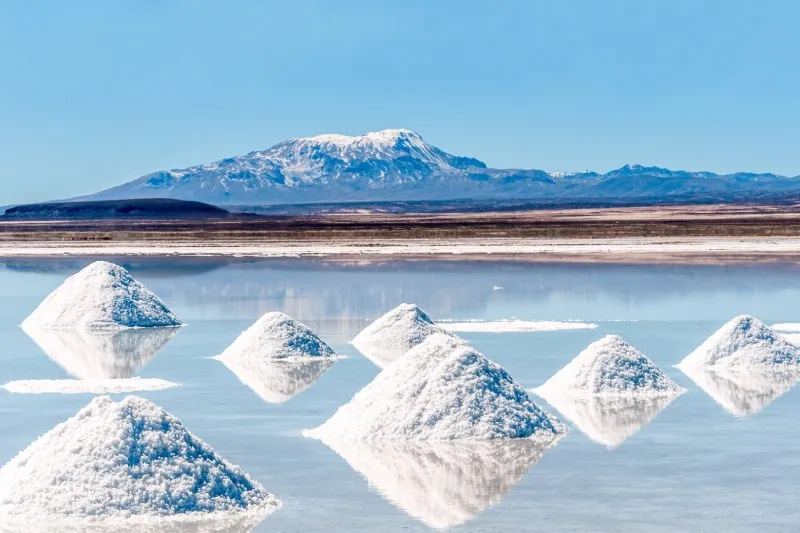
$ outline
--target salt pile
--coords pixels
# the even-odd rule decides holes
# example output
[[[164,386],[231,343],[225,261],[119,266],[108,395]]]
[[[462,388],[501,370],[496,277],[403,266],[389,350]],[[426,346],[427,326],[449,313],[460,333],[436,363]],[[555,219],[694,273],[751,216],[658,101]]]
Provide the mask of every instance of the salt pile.
[[[545,451],[556,442],[556,438],[549,442],[538,442],[528,439],[507,439],[487,441],[454,442],[428,441],[366,441],[336,440],[326,443],[348,463],[350,467],[366,479],[370,487],[391,503],[412,517],[435,529],[445,529],[465,523],[502,499],[539,460]]]
[[[800,347],[793,345],[772,329],[756,318],[746,315],[740,315],[724,325],[676,366],[685,372],[694,368],[710,368],[720,372],[745,369],[771,369],[800,370]]]
[[[552,439],[556,435],[566,432],[566,428],[554,417],[540,409],[506,371],[458,339],[448,335],[433,335],[386,368],[320,427],[305,431],[303,435],[329,442],[340,439],[369,440],[415,439],[420,440],[484,440],[510,438]]]
[[[127,523],[143,521],[154,523],[165,518],[186,519],[221,517],[250,512],[265,515],[280,507],[280,502],[239,468],[219,457],[213,449],[187,430],[178,419],[147,400],[131,396],[117,403],[102,395],[74,416],[42,436],[0,469],[0,523],[51,524],[59,522],[118,520]]]
[[[368,326],[352,340],[352,344],[366,357],[381,368],[385,367],[414,347],[420,344],[428,337],[435,334],[449,334],[447,331],[435,324],[427,314],[414,304],[408,304],[404,303],[383,315]]]
[[[290,361],[252,358],[218,358],[241,382],[267,403],[277,404],[286,402],[313,385],[335,362],[333,358],[324,357],[310,357],[305,360]]]
[[[73,377],[82,380],[119,379],[130,378],[162,350],[165,345],[178,333],[179,328],[156,328],[128,329],[115,331],[53,330],[26,326],[22,329],[34,340],[51,360],[60,366]]]
[[[549,331],[572,330],[594,329],[598,327],[597,324],[581,322],[567,321],[533,321],[513,319],[507,319],[503,320],[489,321],[480,320],[458,321],[438,321],[437,325],[448,331],[461,332],[502,333],[511,332],[544,332]]]
[[[303,324],[280,312],[270,312],[265,314],[237,338],[218,358],[222,360],[229,359],[277,359],[286,360],[316,358],[327,358],[336,357],[335,352],[313,331]]]
[[[563,396],[554,395],[547,398],[548,402],[590,439],[609,448],[615,448],[648,424],[678,396],[672,395],[614,395],[597,395]]]
[[[689,366],[680,367],[688,377],[726,411],[737,417],[749,417],[762,410],[776,399],[794,387],[800,380],[800,370],[789,368],[724,368],[720,369]]]
[[[71,329],[112,329],[150,327],[169,327],[182,325],[178,319],[157,296],[152,293],[142,284],[131,277],[127,270],[115,264],[103,261],[97,261],[65,280],[63,284],[51,293],[22,324],[28,328]]]
[[[685,391],[660,370],[655,363],[618,336],[614,335],[607,336],[591,344],[534,392],[549,400],[553,396],[590,395],[658,395],[675,396]]]

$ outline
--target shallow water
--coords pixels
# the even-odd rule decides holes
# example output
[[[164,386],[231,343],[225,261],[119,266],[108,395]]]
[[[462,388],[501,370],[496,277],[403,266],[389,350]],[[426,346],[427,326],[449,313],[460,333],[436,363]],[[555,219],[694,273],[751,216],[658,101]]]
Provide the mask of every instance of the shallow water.
[[[639,266],[439,262],[340,263],[320,260],[265,260],[185,259],[117,260],[161,297],[188,324],[174,335],[131,343],[129,339],[32,339],[17,326],[45,295],[88,260],[29,259],[0,263],[0,381],[95,376],[158,378],[181,383],[182,387],[142,394],[182,419],[188,428],[255,477],[285,502],[285,507],[265,520],[255,531],[419,531],[450,527],[455,531],[792,531],[799,520],[796,473],[800,470],[798,410],[800,392],[790,384],[768,383],[750,389],[722,380],[705,380],[706,392],[673,366],[725,321],[740,313],[750,313],[769,323],[800,322],[800,268],[791,265]],[[301,430],[319,425],[379,371],[347,343],[370,320],[403,301],[417,303],[435,319],[585,320],[598,324],[598,329],[517,333],[460,333],[478,349],[506,368],[526,389],[539,385],[588,344],[608,333],[618,333],[654,360],[688,392],[667,405],[571,405],[570,434],[546,451],[511,446],[462,448],[402,446],[333,451],[321,443],[301,437]],[[264,311],[281,310],[310,325],[339,352],[350,356],[326,368],[268,369],[247,385],[221,363],[212,359]],[[22,395],[0,391],[0,464],[90,401],[89,395]]]

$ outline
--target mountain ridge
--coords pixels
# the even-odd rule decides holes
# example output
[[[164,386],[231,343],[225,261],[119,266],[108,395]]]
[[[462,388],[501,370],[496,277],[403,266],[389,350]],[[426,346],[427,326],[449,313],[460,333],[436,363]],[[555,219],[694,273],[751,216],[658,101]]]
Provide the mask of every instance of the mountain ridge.
[[[428,143],[416,132],[406,129],[389,129],[357,136],[326,134],[287,140],[266,149],[182,169],[161,170],[77,200],[102,200],[158,197],[200,201],[218,205],[280,205],[298,203],[381,201],[492,199],[682,198],[727,199],[766,195],[775,196],[800,192],[800,177],[789,177],[768,173],[746,173],[720,174],[704,171],[672,170],[660,167],[628,164],[603,174],[591,171],[571,173],[557,172],[550,173],[537,169],[493,169],[477,158],[452,155]]]

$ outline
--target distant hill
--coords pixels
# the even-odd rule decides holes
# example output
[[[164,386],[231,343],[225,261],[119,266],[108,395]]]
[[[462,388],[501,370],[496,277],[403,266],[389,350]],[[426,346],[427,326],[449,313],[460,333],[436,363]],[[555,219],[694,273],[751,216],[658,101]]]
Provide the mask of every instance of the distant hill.
[[[80,201],[30,204],[13,207],[6,209],[3,218],[10,219],[40,219],[44,220],[79,219],[138,218],[153,219],[204,218],[217,218],[231,215],[227,210],[211,205],[194,201],[186,201],[174,199],[133,199],[125,200]]]
[[[665,201],[736,201],[800,193],[800,178],[772,174],[737,173],[724,175],[633,165],[628,165],[604,174],[589,171],[578,173],[551,173],[534,169],[493,169],[476,158],[455,156],[425,142],[418,133],[398,128],[352,137],[334,134],[289,140],[265,150],[184,169],[155,172],[130,182],[81,199],[96,200],[163,197],[206,202],[217,205],[271,205],[358,202],[395,202],[506,199],[557,199],[561,200],[612,199],[642,200],[647,203]]]

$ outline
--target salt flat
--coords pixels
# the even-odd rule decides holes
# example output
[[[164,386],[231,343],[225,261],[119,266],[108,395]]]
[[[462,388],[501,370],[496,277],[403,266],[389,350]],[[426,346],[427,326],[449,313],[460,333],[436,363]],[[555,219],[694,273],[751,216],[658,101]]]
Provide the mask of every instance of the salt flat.
[[[706,258],[785,257],[800,254],[800,237],[747,237],[725,238],[703,237],[679,238],[636,238],[560,239],[518,238],[420,239],[270,241],[262,244],[249,241],[208,241],[203,243],[175,241],[131,241],[119,242],[63,243],[51,241],[33,241],[0,245],[0,257],[109,256],[219,256],[242,257],[383,257],[387,256],[461,258],[465,257],[549,259],[557,260],[605,260],[611,256],[615,260],[644,261],[674,257],[689,260]]]

